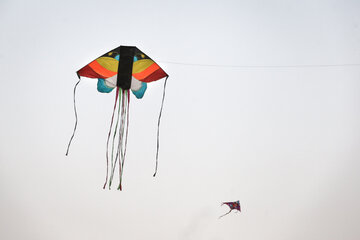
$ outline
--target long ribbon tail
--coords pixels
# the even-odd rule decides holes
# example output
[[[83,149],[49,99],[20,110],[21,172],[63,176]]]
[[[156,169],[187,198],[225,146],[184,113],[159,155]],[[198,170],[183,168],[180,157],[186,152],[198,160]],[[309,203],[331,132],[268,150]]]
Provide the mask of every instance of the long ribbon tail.
[[[121,110],[122,109],[121,106],[122,96],[121,91],[123,91],[119,88],[117,88],[117,90],[120,96],[118,98],[119,103],[118,107],[118,111],[116,124],[115,126],[114,133],[112,141],[112,145],[111,166],[111,173],[109,181],[109,189],[111,189],[111,186],[115,169],[116,167],[117,158],[119,157],[119,148],[117,148],[116,156],[115,157],[115,162],[113,157],[114,153],[114,146],[116,134],[118,132],[119,135],[121,136],[118,125],[119,123],[120,116]]]
[[[121,127],[120,125],[119,135],[118,148],[117,153],[117,157],[119,158],[115,159],[119,161],[119,180],[121,177],[121,175],[123,171],[121,161],[122,163],[122,142],[123,136]],[[118,190],[122,191],[121,183],[121,179],[119,182]],[[122,123],[122,118],[121,120],[121,125]],[[115,163],[116,165],[116,160]]]
[[[126,155],[127,145],[128,132],[129,120],[129,112],[130,96],[130,92],[129,90],[125,90],[126,95],[124,94],[125,99],[127,103],[123,102],[125,103],[123,106],[125,110],[124,113],[124,120],[123,125],[125,129],[125,123],[126,125],[126,129],[124,143],[124,148],[121,166],[120,179],[119,183],[118,190],[122,191],[122,177],[124,168],[124,164]],[[126,124],[125,121],[125,117],[126,119]],[[124,132],[124,129],[123,130]]]
[[[119,162],[119,179],[122,172],[122,162],[124,157],[123,154],[123,146],[124,130],[124,126],[125,118],[124,120],[125,113],[124,115],[125,107],[124,109],[125,99],[125,94],[124,90],[120,89],[119,90],[120,94],[121,94],[119,98],[118,117],[117,123],[115,128],[118,133],[118,140],[115,160],[112,166],[110,181],[110,185],[109,188],[110,188],[114,175],[117,162],[118,160]],[[115,138],[115,134],[113,140],[113,144],[114,146]],[[118,123],[120,118],[120,126]]]
[[[122,168],[124,159],[123,143],[124,137],[124,128],[125,120],[126,108],[125,110],[126,103],[125,105],[126,97],[126,91],[128,90],[123,90],[122,101],[121,121],[121,122],[119,134],[119,145],[118,147],[120,152],[119,159],[119,181],[118,190],[122,191],[121,178],[123,170]]]
[[[118,89],[116,89],[116,94],[114,106],[112,115],[110,127],[107,140],[106,151],[106,165],[107,163],[106,172],[106,178],[103,188],[104,190],[107,184],[108,179],[109,165],[108,155],[109,142],[112,128],[114,117],[115,112],[117,104],[118,95],[119,95]]]
[[[74,137],[77,126],[78,118],[77,116],[76,103],[75,99],[76,89],[81,80],[79,77],[79,81],[75,84],[73,92],[73,99],[74,107],[75,119],[75,123],[73,133],[68,144],[68,145],[66,153],[66,157],[68,155],[70,146],[72,141]]]
[[[127,140],[128,134],[129,118],[129,114],[130,98],[130,92],[128,89],[127,94],[127,102],[126,117],[126,130],[125,141],[124,154],[124,158],[125,158],[127,147]]]
[[[224,216],[229,214],[233,209],[230,209],[229,212],[226,213],[220,216],[219,219]]]
[[[157,145],[156,158],[156,162],[155,171],[153,175],[153,177],[155,177],[157,173],[158,165],[158,161],[159,145],[159,135],[160,127],[160,123],[162,112],[164,101],[165,96],[165,92],[168,76],[167,76],[164,82],[163,93],[162,101],[160,111],[158,120],[157,135]]]

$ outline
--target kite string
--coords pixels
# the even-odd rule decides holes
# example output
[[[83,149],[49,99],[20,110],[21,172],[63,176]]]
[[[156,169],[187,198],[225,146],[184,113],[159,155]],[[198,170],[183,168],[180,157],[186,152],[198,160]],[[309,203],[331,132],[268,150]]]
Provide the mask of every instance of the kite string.
[[[215,67],[236,68],[318,68],[339,67],[355,67],[360,66],[360,64],[356,63],[335,64],[304,64],[284,65],[231,65],[211,64],[191,63],[181,62],[163,61],[159,61],[157,62],[163,63],[179,65],[188,66],[209,67]]]
[[[114,106],[112,115],[110,127],[107,140],[106,151],[106,165],[107,163],[106,172],[106,178],[105,183],[103,187],[104,190],[107,184],[108,178],[109,166],[109,162],[108,155],[109,141],[111,133],[114,118],[115,110],[116,112],[117,101],[119,93],[118,89],[116,89],[116,94]]]
[[[77,87],[81,80],[80,77],[78,81],[76,84],[75,84],[73,92],[73,99],[74,107],[75,119],[75,123],[73,133],[68,144],[67,150],[66,152],[66,156],[68,155],[69,149],[72,141],[75,134],[75,133],[77,126],[78,119],[77,115],[75,95],[76,95],[76,91]]]
[[[165,94],[166,85],[168,77],[169,76],[167,76],[164,82],[163,93],[162,101],[160,111],[158,120],[157,133],[157,145],[156,158],[156,162],[155,171],[153,175],[153,177],[155,177],[157,173],[158,163],[159,144],[159,135],[160,123],[162,112],[164,102]]]

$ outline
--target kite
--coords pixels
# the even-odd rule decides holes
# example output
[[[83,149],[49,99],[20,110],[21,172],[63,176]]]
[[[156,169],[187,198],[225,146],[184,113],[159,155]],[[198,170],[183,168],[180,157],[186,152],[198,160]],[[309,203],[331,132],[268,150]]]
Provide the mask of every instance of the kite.
[[[73,132],[68,145],[66,155],[68,155],[70,146],[76,130],[78,120],[75,101],[75,95],[76,89],[82,77],[93,78],[97,78],[97,90],[102,93],[109,93],[115,89],[115,101],[107,140],[106,151],[106,161],[107,165],[105,182],[103,188],[107,186],[111,189],[111,187],[116,167],[118,167],[119,175],[119,181],[118,190],[122,190],[122,179],[124,163],[126,153],[129,119],[130,89],[136,98],[140,99],[144,96],[148,83],[165,78],[162,100],[158,121],[156,163],[154,177],[157,173],[159,145],[159,129],[165,94],[165,90],[168,74],[153,60],[136,47],[132,46],[120,46],[112,50],[97,58],[76,72],[80,80],[75,84],[74,91],[74,108],[76,120]],[[109,159],[111,160],[109,168]],[[114,122],[114,117],[117,118]]]
[[[228,214],[233,210],[239,210],[237,211],[241,212],[241,209],[239,199],[238,201],[232,202],[224,202],[220,205],[222,205],[226,204],[230,209],[229,212],[228,212],[225,214],[219,217],[220,218]]]

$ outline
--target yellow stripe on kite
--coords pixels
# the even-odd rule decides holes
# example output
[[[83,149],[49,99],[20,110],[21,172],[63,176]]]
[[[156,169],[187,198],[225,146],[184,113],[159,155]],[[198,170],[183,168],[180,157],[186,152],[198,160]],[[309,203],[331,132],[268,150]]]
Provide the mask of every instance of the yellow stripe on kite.
[[[154,63],[149,67],[147,68],[143,71],[138,73],[134,73],[132,74],[135,79],[140,80],[140,81],[144,79],[153,73],[157,70],[161,68],[155,63]]]
[[[88,65],[90,68],[98,74],[99,74],[104,78],[106,78],[114,76],[117,72],[110,71],[105,68],[98,63],[97,60],[95,60],[89,64]]]
[[[154,63],[154,61],[150,59],[141,59],[143,60],[139,60],[133,63],[133,72],[131,73],[135,74],[143,71],[149,67]]]
[[[118,70],[119,61],[113,58],[107,57],[101,57],[95,60],[103,67],[108,70],[112,72],[117,72]]]

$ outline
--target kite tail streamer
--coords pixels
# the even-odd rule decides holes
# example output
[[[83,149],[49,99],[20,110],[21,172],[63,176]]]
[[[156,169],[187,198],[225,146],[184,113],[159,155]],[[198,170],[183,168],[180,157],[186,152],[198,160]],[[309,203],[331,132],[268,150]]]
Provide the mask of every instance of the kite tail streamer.
[[[124,158],[126,154],[127,144],[128,131],[129,121],[129,112],[130,96],[130,92],[131,91],[127,90],[127,102],[126,117],[126,130],[125,141],[124,154]]]
[[[230,209],[229,212],[226,213],[222,215],[217,219],[219,219],[224,216],[229,214],[233,209]]]
[[[78,119],[77,115],[76,104],[75,97],[76,93],[76,89],[81,80],[79,76],[79,81],[75,84],[73,92],[73,99],[74,107],[75,119],[75,123],[73,133],[68,144],[68,145],[66,153],[66,157],[68,155],[69,149],[72,141],[75,134],[75,133],[77,126]]]
[[[119,157],[115,160],[118,160],[119,164],[118,162],[119,168],[119,178],[120,178],[122,171],[123,171],[121,162],[122,160],[122,141],[123,139],[122,128],[120,125],[119,135],[118,148],[117,153],[118,151],[117,156]],[[118,190],[122,191],[121,184],[118,186]],[[121,126],[123,123],[123,119],[121,119]],[[116,162],[115,163],[116,165]]]
[[[117,119],[112,140],[111,161],[111,175],[109,181],[109,189],[111,189],[111,186],[116,165],[117,158],[119,157],[119,149],[118,147],[116,151],[115,162],[114,159],[114,146],[117,132],[118,133],[120,134],[118,126],[119,124],[119,122],[121,110],[122,93],[120,88],[117,88],[117,91],[120,96],[118,96],[118,102],[119,100],[118,109]]]
[[[159,133],[160,123],[162,112],[164,102],[165,94],[166,85],[168,77],[169,76],[167,76],[164,82],[163,93],[162,101],[160,111],[158,120],[157,137],[157,145],[156,158],[156,162],[155,171],[153,175],[153,177],[155,177],[157,173],[158,163],[159,144]]]
[[[104,190],[107,184],[108,179],[109,165],[109,159],[108,155],[109,142],[112,128],[114,117],[115,112],[117,104],[117,101],[119,93],[118,89],[116,89],[116,94],[114,106],[112,115],[110,127],[107,140],[106,151],[106,165],[107,163],[106,172],[106,179],[103,188]]]
[[[125,119],[124,119],[126,112],[125,106],[126,96],[126,90],[122,90],[122,106],[121,117],[121,121],[119,135],[118,151],[120,152],[119,159],[119,181],[118,190],[122,191],[121,180],[121,176],[123,171],[122,167],[124,159],[123,145],[124,135],[124,125]]]
[[[118,106],[118,114],[113,136],[112,141],[112,148],[111,167],[109,181],[109,190],[111,187],[117,164],[119,168],[119,183],[118,190],[122,190],[122,186],[121,184],[122,180],[123,168],[125,159],[127,143],[128,128],[129,116],[128,112],[129,106],[129,90],[123,90],[119,88],[118,92],[120,96],[118,98],[119,103]],[[114,147],[116,139],[116,134],[118,134],[117,145],[116,150]],[[115,159],[114,158],[114,151],[116,151]]]
[[[122,189],[122,178],[124,166],[125,159],[127,146],[128,129],[129,123],[129,112],[130,96],[130,92],[129,90],[125,90],[123,105],[124,109],[123,120],[124,120],[122,125],[123,127],[122,135],[123,133],[124,135],[125,127],[126,125],[126,130],[124,138],[124,144],[123,146],[121,167],[120,178],[118,189],[119,190],[121,191]]]

